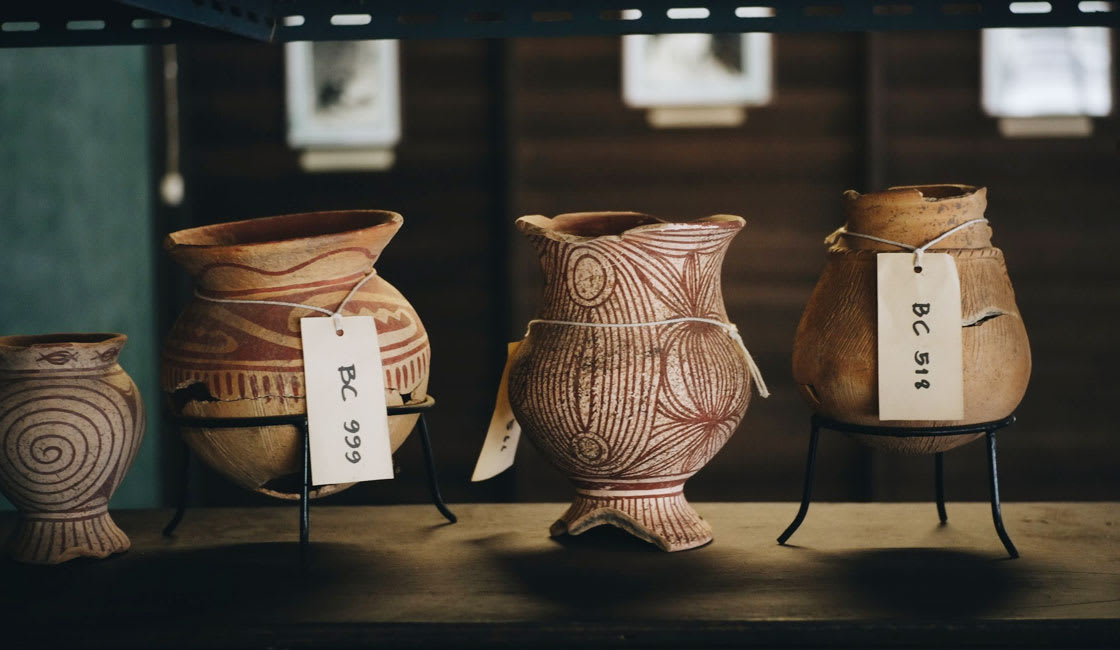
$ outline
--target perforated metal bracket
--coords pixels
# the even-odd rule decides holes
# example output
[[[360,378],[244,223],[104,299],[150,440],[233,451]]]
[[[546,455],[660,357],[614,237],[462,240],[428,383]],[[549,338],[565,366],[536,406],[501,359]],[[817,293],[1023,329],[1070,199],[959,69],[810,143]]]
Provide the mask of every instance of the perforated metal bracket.
[[[1120,2],[1087,2],[1075,0],[1051,0],[1047,2],[1014,2],[1007,0],[944,1],[940,0],[883,1],[853,0],[662,0],[647,1],[537,0],[415,0],[399,3],[375,3],[341,0],[277,0],[274,6],[278,20],[277,41],[391,38],[556,36],[577,35],[611,35],[635,33],[861,31],[908,30],[963,30],[993,27],[1120,26]]]
[[[11,0],[0,3],[0,46],[128,44],[243,37],[261,41],[439,38],[495,38],[536,36],[616,35],[634,33],[872,31],[909,30],[971,30],[996,27],[1120,26],[1120,0],[969,0],[454,0],[125,0],[116,3],[105,0]]]
[[[274,0],[121,0],[122,4],[150,10],[168,17],[258,40],[272,40],[275,23],[273,15]]]
[[[243,36],[265,40],[272,38],[271,0],[257,0],[254,4],[265,8],[246,9],[244,0],[233,3],[208,1],[204,4],[193,0],[173,2],[150,0],[125,3],[102,0],[28,0],[20,2],[6,0],[0,3],[0,47],[66,46],[142,44],[231,39]]]

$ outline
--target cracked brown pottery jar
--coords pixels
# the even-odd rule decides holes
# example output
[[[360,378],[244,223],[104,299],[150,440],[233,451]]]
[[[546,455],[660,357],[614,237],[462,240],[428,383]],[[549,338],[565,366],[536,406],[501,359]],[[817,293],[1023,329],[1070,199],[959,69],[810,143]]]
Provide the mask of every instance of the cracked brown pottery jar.
[[[684,223],[669,223],[638,213],[577,213],[554,217],[526,216],[516,223],[538,251],[546,280],[541,309],[511,363],[508,390],[516,418],[531,441],[576,486],[576,499],[550,530],[553,535],[578,534],[601,524],[612,524],[669,552],[697,547],[712,540],[712,529],[684,499],[683,484],[715,455],[735,431],[749,404],[751,383],[746,353],[723,326],[698,319],[727,323],[720,282],[721,265],[728,245],[745,223],[739,216],[719,215]]]
[[[110,332],[0,337],[0,488],[19,510],[18,522],[7,542],[7,552],[18,561],[39,564],[56,564],[80,557],[102,558],[130,549],[130,540],[109,515],[108,504],[136,456],[145,428],[145,412],[138,388],[116,360],[128,337]]]
[[[966,425],[999,420],[1011,414],[1024,396],[1032,367],[1027,335],[1016,302],[1001,250],[991,245],[992,228],[982,222],[968,226],[932,246],[929,250],[954,256],[961,284],[964,387],[964,418],[956,421],[882,421],[878,419],[876,257],[879,252],[900,252],[899,247],[841,233],[829,250],[827,263],[802,317],[794,342],[793,373],[800,392],[815,412],[835,420],[862,425],[904,427],[928,427]],[[963,185],[898,186],[883,192],[865,194],[849,191],[844,194],[846,230],[918,247],[965,222],[984,217],[987,189]],[[854,436],[867,444],[906,453],[933,453],[952,449],[984,433],[942,437],[914,437]]]
[[[188,270],[196,282],[196,296],[172,327],[163,350],[161,384],[176,415],[215,418],[270,416],[306,413],[300,318],[320,314],[304,307],[228,302],[221,300],[270,301],[310,305],[334,311],[355,285],[372,272],[377,259],[404,221],[398,213],[374,210],[295,214],[212,225],[172,233],[164,243],[170,257]],[[247,489],[283,499],[298,499],[302,452],[301,437],[293,425],[247,428],[181,428],[185,441],[206,463]],[[424,402],[429,376],[430,349],[426,331],[412,306],[392,285],[375,275],[359,288],[343,309],[343,316],[373,316],[378,332],[388,406]],[[397,415],[389,418],[391,446],[394,452],[411,432],[418,415]],[[323,496],[345,489],[349,484],[316,486],[310,496]]]

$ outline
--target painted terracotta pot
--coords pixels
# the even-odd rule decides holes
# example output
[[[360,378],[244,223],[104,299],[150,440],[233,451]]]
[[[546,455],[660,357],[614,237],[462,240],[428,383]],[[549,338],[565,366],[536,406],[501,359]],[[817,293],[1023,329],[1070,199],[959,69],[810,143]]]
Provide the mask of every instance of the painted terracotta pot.
[[[964,387],[964,419],[957,421],[882,421],[878,420],[877,353],[876,255],[880,252],[900,252],[899,247],[853,236],[840,236],[828,252],[828,261],[807,305],[796,334],[793,355],[793,375],[803,397],[816,412],[831,418],[856,424],[907,427],[953,426],[999,420],[1011,414],[1025,394],[1031,367],[1029,344],[1000,249],[991,246],[992,229],[985,223],[977,223],[956,232],[928,250],[954,256],[961,284]],[[987,189],[961,185],[900,186],[868,195],[848,190],[843,198],[848,230],[918,247],[960,224],[984,216]],[[874,436],[855,436],[867,444],[907,453],[932,453],[951,449],[983,434],[961,436],[897,438]]]
[[[18,522],[7,543],[7,551],[17,561],[40,564],[56,564],[80,557],[102,558],[130,549],[130,540],[111,519],[107,504],[135,458],[145,429],[145,412],[138,389],[116,360],[127,338],[124,334],[98,334],[56,334],[0,337],[0,488],[19,510]]]
[[[509,393],[515,416],[534,445],[576,485],[577,497],[551,529],[552,535],[577,535],[598,524],[612,524],[669,552],[700,546],[712,540],[712,529],[685,500],[682,487],[730,438],[747,409],[751,394],[748,365],[743,350],[720,325],[689,320],[649,325],[689,317],[728,322],[720,286],[721,264],[730,241],[745,224],[739,216],[718,215],[686,223],[669,223],[638,213],[578,213],[554,217],[526,216],[516,223],[537,249],[547,282],[537,319],[569,323],[535,322],[511,361]]]
[[[225,299],[286,302],[335,310],[354,286],[366,276],[404,220],[398,213],[371,210],[294,214],[213,225],[176,232],[166,238],[165,247],[171,257],[190,272],[196,283],[196,295],[172,327],[163,348],[161,385],[175,413],[195,417],[251,417],[306,413],[300,318],[321,315],[307,308],[275,305],[213,302]],[[301,436],[292,425],[249,428],[182,428],[182,435],[194,452],[215,469],[245,488],[283,499],[298,499],[302,461]],[[423,402],[427,395],[430,353],[427,334],[415,310],[394,287],[377,275],[363,285],[345,305],[343,316],[367,315],[375,318],[384,369],[387,405]],[[410,433],[419,415],[396,415],[389,419],[392,450],[396,450]],[[314,487],[312,497],[325,496],[350,486],[341,484]]]

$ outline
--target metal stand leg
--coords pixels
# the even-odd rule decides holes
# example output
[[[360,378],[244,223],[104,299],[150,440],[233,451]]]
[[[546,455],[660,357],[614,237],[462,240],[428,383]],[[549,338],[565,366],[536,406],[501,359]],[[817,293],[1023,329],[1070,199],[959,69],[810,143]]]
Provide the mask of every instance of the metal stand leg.
[[[986,432],[989,466],[989,481],[991,500],[992,516],[997,533],[1011,558],[1015,559],[1019,558],[1019,553],[1006,532],[1004,527],[1001,510],[999,494],[997,466],[997,459],[995,431]]]
[[[944,465],[943,452],[938,452],[935,456],[935,483],[937,508],[939,517],[941,524],[947,523],[947,514],[945,506],[944,487]]]
[[[300,497],[300,537],[299,542],[301,563],[306,562],[309,543],[309,496],[311,480],[310,469],[310,454],[309,425],[305,419],[299,428],[303,438],[303,456],[302,483]]]
[[[434,460],[433,453],[426,422],[425,414],[421,413],[418,420],[418,425],[420,437],[425,458],[431,494],[434,505],[445,518],[451,523],[457,523],[457,517],[447,507],[443,500],[438,483],[437,472]]]
[[[180,490],[178,496],[177,508],[172,518],[166,525],[162,531],[163,537],[171,537],[183,519],[187,505],[189,494],[190,462],[191,450],[183,440],[183,456],[181,466],[181,477]]]
[[[778,543],[783,545],[801,525],[807,513],[810,502],[814,477],[815,461],[820,430],[819,422],[814,417],[811,422],[811,435],[806,466],[806,472],[804,480],[803,495],[800,508],[794,520],[778,538]]]

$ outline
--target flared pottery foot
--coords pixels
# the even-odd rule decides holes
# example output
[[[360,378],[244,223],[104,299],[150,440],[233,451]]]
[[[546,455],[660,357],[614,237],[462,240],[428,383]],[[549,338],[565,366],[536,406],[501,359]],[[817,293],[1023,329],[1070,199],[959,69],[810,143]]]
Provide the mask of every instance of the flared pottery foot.
[[[93,512],[44,514],[40,513],[21,514],[16,527],[7,542],[7,552],[16,561],[34,564],[58,564],[80,557],[103,558],[129,549],[131,544],[129,539],[110,517],[107,509]]]
[[[600,494],[592,495],[579,493],[567,511],[551,526],[550,533],[553,537],[565,534],[578,535],[594,527],[605,524],[617,527],[666,551],[680,551],[702,546],[713,540],[712,527],[698,515],[685,499],[682,491],[664,495],[626,495],[597,490]]]

